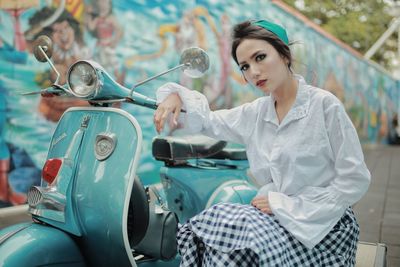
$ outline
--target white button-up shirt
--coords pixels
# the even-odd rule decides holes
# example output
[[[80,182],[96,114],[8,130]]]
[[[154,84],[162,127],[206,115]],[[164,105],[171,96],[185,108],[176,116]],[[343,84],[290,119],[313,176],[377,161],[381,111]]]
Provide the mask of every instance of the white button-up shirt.
[[[312,248],[322,240],[340,219],[347,208],[357,202],[367,190],[370,182],[370,174],[365,164],[361,147],[356,131],[341,102],[329,92],[306,84],[302,76],[296,76],[299,82],[296,99],[289,112],[279,124],[275,109],[274,100],[271,96],[261,97],[252,102],[227,110],[210,111],[207,99],[197,91],[192,91],[174,83],[169,83],[160,88],[157,93],[158,103],[172,92],[178,92],[187,112],[181,116],[186,129],[193,133],[199,132],[214,138],[244,144],[246,148],[250,169],[260,187],[258,194],[267,196],[273,213],[279,220],[280,224],[308,248]]]

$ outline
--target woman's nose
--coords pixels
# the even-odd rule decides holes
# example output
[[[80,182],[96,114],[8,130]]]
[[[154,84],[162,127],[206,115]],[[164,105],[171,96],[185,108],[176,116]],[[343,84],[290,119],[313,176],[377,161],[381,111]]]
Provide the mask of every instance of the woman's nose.
[[[256,67],[252,67],[251,70],[251,75],[252,79],[256,79],[260,77],[260,72],[258,68]]]

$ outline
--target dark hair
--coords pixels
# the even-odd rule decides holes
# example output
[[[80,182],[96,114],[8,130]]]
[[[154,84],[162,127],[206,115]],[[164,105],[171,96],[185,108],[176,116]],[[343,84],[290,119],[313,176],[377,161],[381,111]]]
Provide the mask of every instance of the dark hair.
[[[243,40],[248,39],[254,39],[267,41],[270,44],[276,49],[280,56],[287,59],[289,63],[288,64],[289,70],[291,70],[292,61],[292,57],[291,52],[289,46],[284,43],[280,38],[273,33],[259,26],[255,25],[250,21],[245,21],[234,26],[232,33],[232,45],[231,54],[236,63],[239,64],[237,58],[236,52],[237,48]]]
[[[52,26],[55,23],[59,23],[65,21],[67,21],[73,30],[75,35],[75,39],[77,43],[82,44],[83,42],[83,35],[80,26],[79,22],[75,19],[71,13],[64,9],[55,22],[50,25],[43,28],[37,33],[30,38],[34,41],[38,36],[43,35],[51,36],[53,31]],[[36,11],[33,16],[29,20],[29,24],[31,28],[27,32],[26,30],[25,35],[27,35],[29,31],[36,27],[40,27],[40,23],[47,19],[56,12],[55,8],[45,7],[40,10]],[[25,37],[30,40],[29,36]]]

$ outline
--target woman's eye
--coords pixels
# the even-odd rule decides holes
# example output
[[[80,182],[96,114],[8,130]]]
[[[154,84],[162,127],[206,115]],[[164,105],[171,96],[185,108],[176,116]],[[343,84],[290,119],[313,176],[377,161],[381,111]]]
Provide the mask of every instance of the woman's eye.
[[[241,71],[245,71],[248,70],[249,67],[246,63],[244,66],[243,64],[240,68]]]
[[[257,62],[262,60],[267,56],[264,54],[259,54],[261,55],[257,55],[255,59],[256,59]]]

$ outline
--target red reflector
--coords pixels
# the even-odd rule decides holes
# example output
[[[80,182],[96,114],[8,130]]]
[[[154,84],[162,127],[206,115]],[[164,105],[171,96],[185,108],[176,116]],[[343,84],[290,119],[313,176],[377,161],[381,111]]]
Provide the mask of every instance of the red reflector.
[[[52,184],[57,175],[62,164],[62,160],[58,158],[53,158],[55,159],[48,159],[45,164],[42,170],[42,176],[45,181],[49,184]]]

